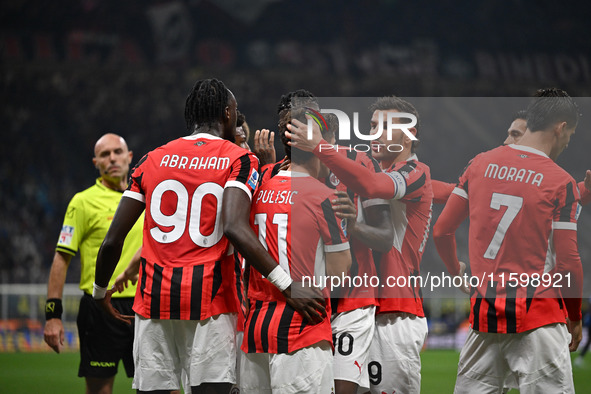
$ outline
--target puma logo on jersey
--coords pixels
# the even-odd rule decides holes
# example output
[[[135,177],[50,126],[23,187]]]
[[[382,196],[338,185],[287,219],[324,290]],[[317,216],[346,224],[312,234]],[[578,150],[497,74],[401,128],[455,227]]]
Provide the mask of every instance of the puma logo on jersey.
[[[358,361],[355,361],[354,364],[355,365],[359,368],[359,372],[361,373],[362,364],[359,364]]]

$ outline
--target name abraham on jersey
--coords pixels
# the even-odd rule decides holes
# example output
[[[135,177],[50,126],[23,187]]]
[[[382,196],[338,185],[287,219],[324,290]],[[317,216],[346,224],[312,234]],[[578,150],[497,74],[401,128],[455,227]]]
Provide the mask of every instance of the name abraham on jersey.
[[[208,169],[224,170],[230,167],[230,159],[227,157],[205,156],[207,157],[194,157],[190,158],[186,156],[180,156],[175,154],[171,155],[166,155],[162,156],[160,167],[165,167],[183,169],[203,170]]]
[[[536,172],[532,170],[520,169],[514,167],[500,166],[493,163],[489,163],[486,169],[484,176],[486,178],[491,178],[495,179],[526,183],[530,183],[539,187],[541,185],[544,175],[541,173]]]

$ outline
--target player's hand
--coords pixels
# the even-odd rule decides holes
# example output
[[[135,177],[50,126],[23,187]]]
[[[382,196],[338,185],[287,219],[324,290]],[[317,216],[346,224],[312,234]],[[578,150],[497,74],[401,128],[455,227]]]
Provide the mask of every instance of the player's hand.
[[[591,170],[587,170],[585,176],[584,181],[584,185],[587,190],[591,191]]]
[[[331,200],[332,206],[336,216],[341,219],[346,220],[347,227],[347,231],[350,235],[354,232],[357,219],[357,210],[353,202],[347,193],[343,191],[335,191],[336,198]]]
[[[577,321],[572,321],[567,318],[567,328],[571,336],[571,341],[569,347],[570,352],[576,351],[579,345],[582,340],[582,330],[583,332],[582,323],[582,319]]]
[[[62,320],[57,318],[47,320],[44,329],[44,340],[58,355],[63,347],[65,335]]]
[[[125,271],[116,277],[114,285],[115,290],[121,293],[126,289],[129,287],[128,281],[129,283],[130,281],[132,285],[136,285],[138,278],[138,274],[133,275],[129,278],[127,274]]]
[[[464,276],[466,269],[466,265],[463,261],[459,261],[460,269],[459,275],[458,276],[462,277],[463,279],[463,285],[459,289],[466,294],[470,295],[470,287],[467,278],[463,278],[464,277]]]
[[[320,128],[316,122],[311,122],[312,126],[312,135],[311,139],[308,139],[308,125],[296,119],[292,119],[290,124],[287,125],[286,137],[289,139],[288,144],[291,146],[303,151],[312,152],[320,143],[322,139]],[[306,115],[307,120],[312,118],[308,115]]]
[[[134,316],[127,315],[123,315],[112,306],[111,301],[111,296],[117,289],[113,288],[108,290],[104,298],[99,300],[94,300],[99,306],[100,309],[110,317],[114,319],[129,325],[134,320]]]
[[[287,303],[304,317],[309,322],[312,324],[317,324],[323,321],[327,316],[325,307],[326,302],[320,291],[317,288],[303,287],[300,282],[293,282],[287,289],[283,291]]]
[[[254,147],[253,151],[259,159],[261,166],[272,163],[276,163],[276,152],[274,146],[274,137],[275,133],[266,129],[256,130],[254,137]]]

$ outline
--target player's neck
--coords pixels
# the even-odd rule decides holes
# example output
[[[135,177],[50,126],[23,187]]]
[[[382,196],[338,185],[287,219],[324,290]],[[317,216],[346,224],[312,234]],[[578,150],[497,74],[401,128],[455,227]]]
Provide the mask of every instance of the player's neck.
[[[396,157],[386,160],[380,160],[379,165],[380,163],[380,168],[384,170],[388,169],[393,166],[396,162],[397,163],[409,160],[409,159],[412,155],[411,149],[404,149],[403,151],[399,153]]]
[[[521,145],[533,148],[538,150],[544,153],[550,157],[553,149],[554,143],[554,137],[551,133],[543,131],[533,132],[527,130],[523,137],[519,141],[517,145]]]
[[[223,136],[223,131],[222,125],[218,122],[214,124],[209,124],[197,125],[196,124],[195,129],[192,135],[200,134],[201,133],[210,134],[214,136],[222,138]]]
[[[318,173],[318,169],[314,166],[309,163],[303,164],[297,164],[292,162],[290,165],[290,171],[295,172],[304,173],[312,177],[317,178]]]

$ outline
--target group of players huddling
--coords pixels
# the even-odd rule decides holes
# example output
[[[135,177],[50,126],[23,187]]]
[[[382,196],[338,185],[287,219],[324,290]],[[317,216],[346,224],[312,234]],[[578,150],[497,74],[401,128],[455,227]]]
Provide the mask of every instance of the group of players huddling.
[[[97,258],[94,299],[117,320],[130,321],[111,306],[108,284],[118,262],[124,238],[145,210],[143,245],[135,303],[134,386],[140,392],[167,392],[185,387],[195,393],[225,393],[239,389],[241,393],[418,393],[420,389],[420,353],[428,333],[419,285],[394,287],[364,287],[316,288],[303,285],[304,276],[420,276],[420,262],[429,233],[433,203],[447,203],[433,230],[436,247],[451,275],[463,275],[466,267],[456,256],[455,230],[470,215],[470,274],[493,273],[491,280],[471,289],[470,332],[460,356],[455,392],[498,393],[513,387],[525,392],[574,392],[569,350],[574,351],[581,339],[582,268],[577,249],[576,226],[582,192],[587,200],[590,192],[554,163],[575,130],[579,115],[575,102],[561,89],[540,90],[524,114],[527,127],[520,139],[474,157],[455,185],[431,180],[430,169],[415,155],[419,124],[407,129],[415,138],[399,129],[373,140],[370,154],[341,149],[318,149],[335,144],[336,120],[328,115],[320,122],[307,121],[320,111],[313,94],[302,89],[282,96],[278,109],[278,131],[287,156],[278,163],[260,163],[255,154],[234,144],[237,100],[219,79],[199,80],[186,100],[185,117],[190,135],[172,141],[146,154],[135,167]],[[571,286],[499,286],[497,275],[505,273],[546,274],[571,274]],[[389,112],[420,115],[411,103],[394,96],[379,98],[372,106],[371,134],[385,127]],[[272,144],[268,130],[256,134],[255,149]],[[402,149],[384,149],[395,143]]]

